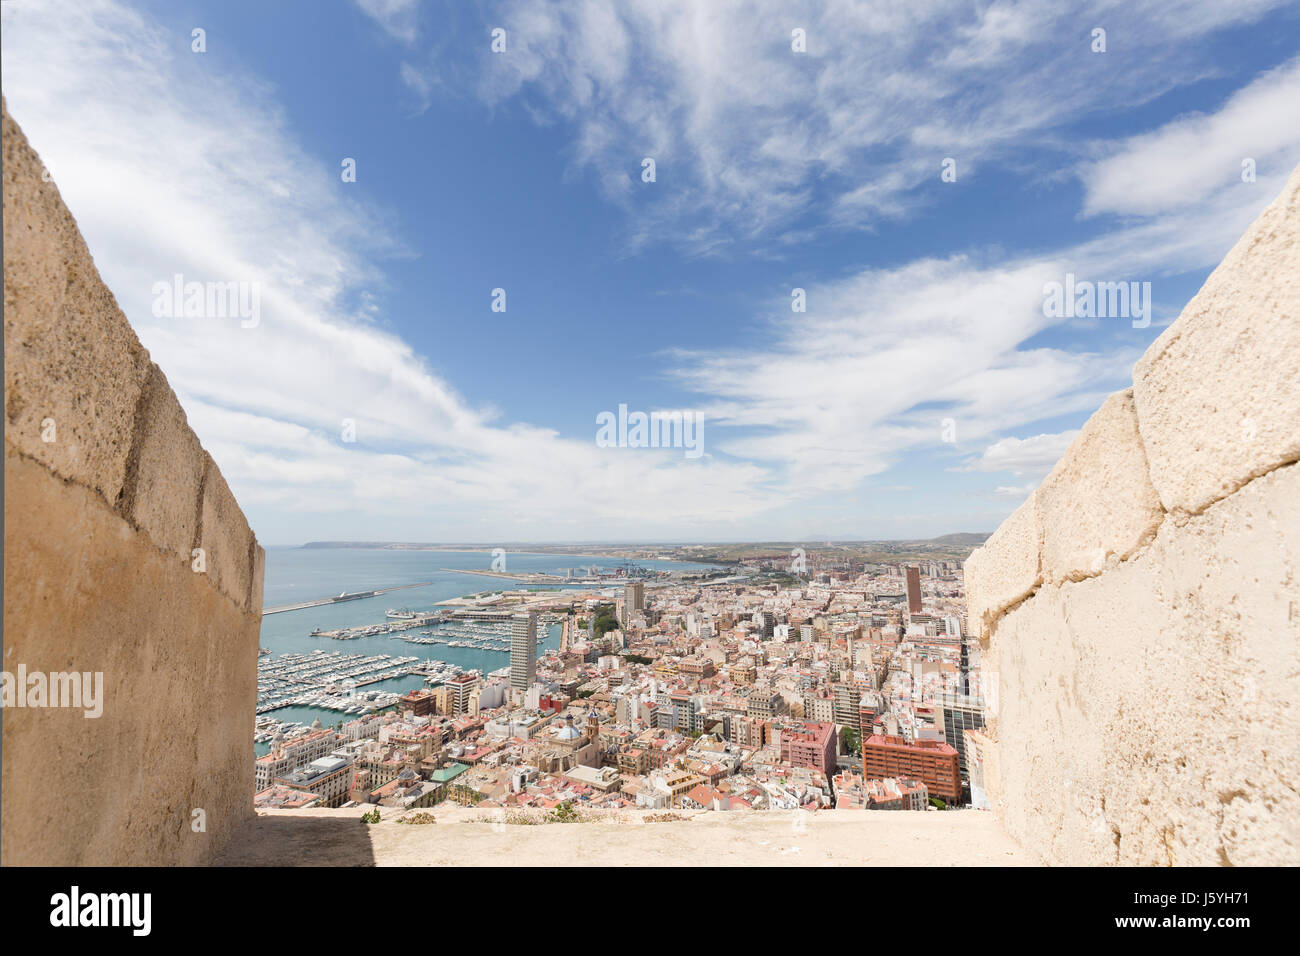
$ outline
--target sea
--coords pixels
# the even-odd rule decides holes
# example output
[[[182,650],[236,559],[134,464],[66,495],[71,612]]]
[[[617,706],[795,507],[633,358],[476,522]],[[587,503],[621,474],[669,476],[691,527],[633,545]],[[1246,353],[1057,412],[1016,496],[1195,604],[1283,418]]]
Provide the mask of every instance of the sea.
[[[262,618],[260,645],[274,656],[319,650],[368,655],[378,654],[439,660],[467,670],[480,669],[484,674],[508,666],[508,652],[474,648],[411,644],[399,639],[403,635],[419,635],[419,630],[372,636],[343,641],[310,635],[314,629],[328,630],[383,623],[388,608],[406,608],[418,612],[435,610],[436,602],[478,593],[533,587],[519,582],[465,573],[492,570],[493,552],[341,548],[267,547],[263,606],[269,608],[322,599],[340,594],[428,582],[424,585],[350,601],[271,614]],[[562,575],[570,567],[582,576],[591,567],[608,571],[624,566],[651,569],[708,569],[713,565],[650,559],[626,560],[609,556],[506,552],[504,566],[507,573],[534,572]],[[279,720],[309,724],[318,718],[325,727],[353,718],[331,710],[306,707],[286,707],[265,713]],[[423,677],[416,675],[365,685],[363,689],[404,692],[423,686]],[[538,652],[558,647],[562,626],[552,625]],[[269,750],[269,744],[256,744],[255,751],[259,756]],[[589,588],[594,596],[602,589]]]

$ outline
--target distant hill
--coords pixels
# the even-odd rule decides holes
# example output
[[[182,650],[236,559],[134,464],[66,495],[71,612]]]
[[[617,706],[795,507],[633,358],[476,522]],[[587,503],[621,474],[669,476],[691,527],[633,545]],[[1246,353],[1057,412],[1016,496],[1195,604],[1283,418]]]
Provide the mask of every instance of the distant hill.
[[[980,546],[990,537],[991,531],[982,533],[953,533],[914,543],[926,543],[938,545],[957,546]]]

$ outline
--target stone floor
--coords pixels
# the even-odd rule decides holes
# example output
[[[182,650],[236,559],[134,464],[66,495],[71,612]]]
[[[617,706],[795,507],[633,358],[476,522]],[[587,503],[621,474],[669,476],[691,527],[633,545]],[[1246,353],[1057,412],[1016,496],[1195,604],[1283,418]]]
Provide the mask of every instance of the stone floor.
[[[530,825],[493,820],[493,811],[446,806],[431,809],[435,824],[396,823],[399,811],[385,809],[378,825],[360,822],[361,809],[264,811],[248,822],[214,863],[220,866],[456,866],[479,865],[539,866],[638,865],[792,865],[1027,866],[1041,862],[1004,834],[991,813],[967,810],[935,812],[829,811],[811,814],[776,811],[683,813],[675,820],[656,819],[652,812],[606,811],[581,822]]]

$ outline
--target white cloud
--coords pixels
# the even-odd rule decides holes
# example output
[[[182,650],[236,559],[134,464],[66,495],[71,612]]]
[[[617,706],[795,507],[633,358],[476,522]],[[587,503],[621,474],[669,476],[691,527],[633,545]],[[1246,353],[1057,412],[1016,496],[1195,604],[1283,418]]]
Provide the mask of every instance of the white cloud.
[[[705,519],[720,524],[747,519],[772,504],[760,466],[710,458],[689,461],[673,450],[599,449],[592,440],[569,440],[530,423],[498,421],[492,410],[475,406],[433,373],[405,341],[372,319],[383,291],[377,256],[401,249],[383,218],[351,202],[336,169],[305,154],[290,137],[270,93],[254,84],[215,76],[172,37],[118,2],[89,2],[4,9],[4,88],[10,111],[46,163],[120,305],[177,392],[196,431],[249,511],[255,527],[289,528],[288,513],[352,516],[405,529],[417,523],[425,537],[462,537],[481,518],[497,536],[529,524],[541,534],[639,533],[648,521],[685,531]],[[261,323],[246,330],[236,320],[155,318],[151,313],[153,285],[178,273],[188,280],[257,282],[261,289]],[[356,421],[356,444],[340,441],[344,418]]]
[[[355,0],[359,8],[378,23],[392,36],[408,43],[414,42],[418,35],[418,0]]]
[[[992,493],[993,497],[1013,500],[1018,502],[1022,501],[1030,495],[1036,488],[1037,484],[1032,483],[1027,485],[1017,486],[997,486]]]
[[[280,541],[306,525],[356,529],[350,536],[437,539],[745,536],[816,495],[842,498],[912,453],[981,454],[972,470],[1032,475],[1055,436],[1008,440],[1051,418],[1088,413],[1127,380],[1137,346],[1030,347],[1051,322],[1042,316],[1042,286],[1071,270],[1098,280],[1183,271],[1215,263],[1281,183],[1264,170],[1254,191],[1208,191],[1202,200],[1052,254],[988,261],[956,254],[809,284],[809,313],[795,316],[778,293],[769,325],[745,347],[714,354],[670,353],[670,375],[700,396],[708,424],[705,458],[597,448],[534,423],[507,421],[452,389],[384,322],[382,257],[405,253],[384,213],[354,203],[331,165],[305,153],[292,138],[270,91],[250,80],[227,79],[119,2],[4,6],[4,87],[10,110],[46,163],[86,236],[101,271],[258,528]],[[1024,116],[1047,125],[1081,104],[1035,68],[998,90],[978,71],[1034,41],[1005,23],[1055,23],[1049,8],[1030,5],[1026,22],[992,14],[954,21],[945,4],[809,10],[809,59],[788,58],[788,15],[771,6],[745,17],[726,5],[519,7],[508,19],[513,53],[480,81],[494,103],[523,90],[544,95],[533,108],[574,122],[577,161],[602,169],[615,196],[643,155],[657,156],[661,182],[684,174],[682,189],[636,225],[644,239],[691,216],[690,243],[700,250],[781,230],[811,202],[840,224],[905,214],[910,185],[933,174],[929,157],[947,142],[960,143],[963,166],[1030,133]],[[215,320],[159,320],[150,314],[152,284],[179,272],[188,278],[261,282],[263,322],[254,330]],[[960,83],[927,66],[921,51],[947,31]],[[413,66],[408,79],[427,98],[445,77]],[[938,117],[938,105],[952,106],[956,120],[915,127],[916,116]],[[357,420],[357,444],[338,440],[343,418]],[[943,445],[943,418],[955,419],[958,445]],[[404,4],[371,10],[400,24]],[[860,165],[872,149],[897,161]]]
[[[967,464],[966,470],[989,472],[1009,472],[1017,477],[1026,475],[1040,479],[1046,476],[1063,455],[1079,432],[1075,429],[1055,434],[1040,434],[1024,439],[1010,437],[999,440],[986,448],[982,455]]]
[[[944,419],[953,419],[959,453],[983,442],[990,447],[960,470],[1011,473],[1040,480],[1065,450],[1074,432],[1043,435],[1031,430],[1037,422],[1092,413],[1112,391],[1127,387],[1145,338],[1124,339],[1128,319],[1092,322],[1095,347],[1030,347],[1040,334],[1060,322],[1043,316],[1043,287],[1072,272],[1091,280],[1154,279],[1214,265],[1280,189],[1286,173],[1262,178],[1254,190],[1216,194],[1210,201],[1125,227],[1046,255],[984,264],[960,255],[946,260],[923,260],[809,287],[807,313],[775,312],[768,336],[751,345],[721,354],[678,353],[677,377],[691,388],[716,399],[705,411],[721,424],[751,428],[743,437],[724,438],[717,446],[724,452],[772,467],[787,487],[809,493],[846,492],[910,456],[942,448]],[[998,497],[1024,497],[1025,486],[1007,486],[997,492]]]
[[[1038,420],[1093,410],[1111,390],[1125,385],[1137,349],[1093,353],[1022,346],[1053,322],[1042,315],[1042,285],[1063,268],[1056,260],[1037,260],[979,267],[959,256],[949,260],[925,260],[894,270],[875,270],[808,290],[809,312],[781,317],[766,342],[720,355],[679,353],[677,376],[692,389],[716,397],[704,412],[721,425],[749,426],[750,434],[723,439],[717,446],[726,453],[772,466],[789,488],[808,494],[849,491],[911,454],[945,451],[945,419],[953,419],[959,450]]]
[[[1259,185],[1242,183],[1242,160],[1254,159],[1260,177],[1268,181],[1287,174],[1300,160],[1300,123],[1294,118],[1300,109],[1300,58],[1263,75],[1236,93],[1214,114],[1194,114],[1116,144],[1108,157],[1085,165],[1079,172],[1087,188],[1084,215],[1107,213],[1149,215],[1196,206],[1225,191],[1259,190]]]
[[[1054,0],[1024,0],[979,6],[958,0],[888,5],[839,2],[636,0],[612,6],[600,0],[509,0],[483,9],[484,24],[508,29],[508,53],[491,54],[486,41],[470,55],[470,67],[441,47],[423,63],[404,63],[403,76],[424,102],[432,83],[471,90],[492,106],[517,99],[540,123],[560,119],[573,125],[572,158],[576,168],[591,169],[609,200],[629,210],[629,247],[668,240],[707,254],[770,239],[779,247],[802,215],[842,227],[871,228],[936,200],[941,160],[955,157],[961,182],[975,181],[983,162],[1025,164],[1027,147],[1057,150],[1068,163],[1080,144],[1054,136],[1059,128],[1121,102],[1134,108],[1207,73],[1193,49],[1196,41],[1228,23],[1248,23],[1282,0],[1227,4],[1212,0],[1187,0],[1171,11],[1166,1],[1062,5]],[[1120,53],[1092,54],[1089,24],[1105,22]],[[659,180],[653,187],[634,179],[644,156],[657,159]],[[792,53],[790,31],[796,24],[807,31],[808,53]]]

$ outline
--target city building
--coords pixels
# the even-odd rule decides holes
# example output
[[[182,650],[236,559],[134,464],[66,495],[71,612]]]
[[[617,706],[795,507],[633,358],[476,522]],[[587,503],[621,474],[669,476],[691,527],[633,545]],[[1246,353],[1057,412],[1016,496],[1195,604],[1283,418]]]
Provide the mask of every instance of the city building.
[[[536,612],[525,612],[512,615],[510,655],[510,685],[512,689],[527,690],[535,680],[536,672],[536,650],[537,616]]]
[[[943,742],[920,740],[910,743],[901,737],[873,734],[865,739],[862,746],[864,778],[914,777],[925,783],[931,795],[950,803],[961,803],[962,784],[957,750]]]
[[[320,797],[313,793],[280,784],[275,784],[268,788],[258,791],[254,796],[254,809],[302,809],[319,805]]]
[[[863,789],[866,799],[866,808],[873,810],[904,810],[917,811],[926,810],[928,803],[928,789],[923,781],[914,778],[901,777],[897,778],[871,779],[863,781]]]
[[[921,590],[919,569],[914,566],[907,566],[905,570],[908,607],[909,614],[916,614],[921,612],[922,608]]]
[[[644,599],[644,582],[634,581],[625,584],[623,601],[626,614],[629,619],[633,613],[644,610],[645,606]]]
[[[802,722],[794,727],[782,728],[780,734],[780,752],[782,762],[794,767],[803,767],[815,769],[829,776],[835,771],[837,747],[834,723],[820,723]]]
[[[431,690],[423,689],[416,689],[403,696],[400,701],[400,706],[403,711],[409,711],[415,716],[426,716],[436,713],[436,696]]]
[[[337,736],[333,731],[322,728],[318,719],[309,733],[293,739],[287,739],[277,734],[273,739],[270,752],[255,760],[255,789],[259,791],[268,788],[276,778],[285,776],[330,753],[336,746]]]
[[[319,798],[319,806],[329,808],[339,807],[349,799],[349,791],[352,780],[353,762],[347,759],[332,754],[312,762],[300,769],[277,779],[274,783]]]
[[[970,730],[977,730],[985,727],[985,704],[983,698],[961,694],[944,693],[940,695],[936,703],[942,716],[945,741],[958,752],[963,781],[969,782],[969,775],[965,731]]]
[[[468,672],[457,675],[448,680],[445,686],[450,698],[447,702],[447,709],[451,716],[461,716],[470,712],[471,697],[476,694],[481,684],[481,679],[477,674]]]

